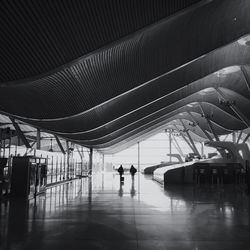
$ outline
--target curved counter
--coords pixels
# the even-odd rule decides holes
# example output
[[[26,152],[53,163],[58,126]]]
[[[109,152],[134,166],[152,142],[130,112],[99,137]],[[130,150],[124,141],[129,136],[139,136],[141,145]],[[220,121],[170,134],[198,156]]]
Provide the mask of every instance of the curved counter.
[[[153,179],[157,181],[162,184],[191,184],[199,182],[199,183],[206,182],[213,182],[213,179],[216,179],[216,183],[234,183],[238,182],[239,175],[244,174],[244,169],[240,163],[233,162],[229,160],[220,158],[214,159],[206,159],[198,161],[187,162],[173,165],[160,168],[156,169],[153,173]]]

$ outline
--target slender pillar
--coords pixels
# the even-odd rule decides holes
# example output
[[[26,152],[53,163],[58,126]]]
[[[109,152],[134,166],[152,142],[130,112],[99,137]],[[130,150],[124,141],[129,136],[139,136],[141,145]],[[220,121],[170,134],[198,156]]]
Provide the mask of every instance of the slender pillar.
[[[138,174],[138,196],[140,192],[140,142],[136,143],[138,144],[138,172],[137,170]],[[139,196],[138,197],[139,199]]]
[[[58,168],[58,156],[56,156],[56,172],[55,170],[56,174],[55,172],[56,176],[56,182],[57,182]]]
[[[105,169],[105,156],[106,155],[102,154],[102,170],[104,173]]]
[[[201,112],[203,116],[206,120],[211,132],[214,136],[214,139],[215,137],[216,141],[220,141],[220,140],[217,134],[216,133],[216,132],[211,121],[209,116],[205,114],[205,113],[201,104],[200,102],[199,105]]]
[[[5,157],[5,153],[6,145],[6,141],[4,137],[3,144],[3,157]]]
[[[89,157],[89,174],[92,175],[93,165],[93,148],[90,148]]]
[[[204,153],[204,144],[205,143],[201,142],[201,157],[203,157]]]
[[[236,132],[232,132],[232,139],[233,143],[236,143]]]
[[[226,103],[226,106],[227,104],[229,108],[230,107],[243,123],[248,127],[250,127],[250,122],[249,120],[241,111],[235,104],[234,102],[229,102],[221,89],[217,88],[219,89],[216,89],[216,90],[218,94]]]
[[[214,141],[213,140],[212,138],[206,130],[201,127],[203,126],[200,126],[196,119],[191,113],[192,112],[188,112],[189,115],[195,124],[197,124],[198,127],[199,125],[199,127],[205,135],[210,141]]]
[[[180,121],[182,124],[186,133],[193,148],[195,153],[199,155],[200,155],[200,154],[196,147],[194,142],[189,133],[187,128],[186,128],[184,123],[180,118]]]
[[[62,179],[62,175],[61,177],[62,173],[62,157],[60,157],[60,182]]]
[[[66,176],[66,154],[64,154],[64,158],[63,163],[64,167],[63,165],[64,168],[63,169],[63,180],[65,180]]]
[[[9,117],[18,135],[21,139],[26,147],[27,148],[31,148],[29,141],[28,141],[23,132],[20,128],[18,124],[19,123],[16,123],[15,119],[11,117]]]
[[[12,136],[12,132],[10,129],[9,138],[9,152],[8,156],[9,155],[8,157],[10,160],[11,150]]]
[[[53,156],[52,155],[51,162],[51,183],[53,183],[53,162],[54,164],[53,160]]]
[[[83,173],[83,157],[84,159],[83,147],[81,147],[81,157],[82,155],[81,160],[81,177]]]
[[[241,138],[243,133],[243,130],[241,130],[237,140],[237,144],[239,144]]]
[[[210,129],[214,136],[216,140],[216,141],[220,141],[219,137],[218,137],[217,133],[216,133],[212,123],[210,119],[205,117],[210,128]]]
[[[0,127],[0,158],[2,155],[2,130]]]
[[[244,138],[243,143],[246,143],[250,136],[250,131],[247,136]]]
[[[178,143],[175,137],[175,136],[172,135],[173,142],[175,142],[174,146],[175,146],[177,150],[182,157],[186,157],[185,156],[182,150],[181,149],[181,148]]]
[[[179,128],[175,125],[176,128],[178,132],[179,132],[183,139],[188,145],[195,154],[195,151],[191,144],[190,143],[187,139],[182,131],[178,129]]]
[[[169,161],[172,162],[172,137],[171,139],[172,132],[170,128],[169,131]]]
[[[228,137],[230,134],[227,134],[223,140],[224,141],[226,141]]]
[[[69,144],[69,143],[68,139],[66,142],[67,153],[67,157],[66,172],[66,179],[69,179],[69,174],[70,160]]]
[[[41,146],[41,132],[39,128],[37,130],[37,138],[36,149],[40,150]]]
[[[62,153],[65,154],[65,151],[63,147],[59,138],[57,137],[59,136],[54,135],[54,136],[59,147]]]

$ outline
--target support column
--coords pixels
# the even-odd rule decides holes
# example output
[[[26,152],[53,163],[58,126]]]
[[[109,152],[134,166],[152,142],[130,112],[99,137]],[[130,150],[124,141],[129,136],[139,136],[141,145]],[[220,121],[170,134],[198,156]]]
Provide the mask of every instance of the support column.
[[[102,170],[104,173],[105,169],[105,156],[106,155],[102,154]]]
[[[241,130],[236,143],[239,144],[241,138],[243,133],[243,130]]]
[[[182,120],[181,118],[180,121],[181,122],[188,137],[191,143],[195,153],[199,155],[200,155],[200,154],[196,147],[194,142],[189,133],[187,128],[185,126],[183,121]]]
[[[244,137],[243,143],[246,143],[250,136],[250,131],[245,138]]]
[[[9,155],[8,153],[9,156],[8,157],[10,162],[11,149],[12,137],[12,132],[10,129],[9,138]],[[10,164],[7,165],[10,166]]]
[[[233,130],[232,135],[232,139],[233,143],[236,143],[236,134]]]
[[[173,143],[174,141],[176,145],[175,146],[177,150],[181,156],[181,157],[185,157],[185,156],[182,150],[181,149],[181,148],[178,143],[175,137],[175,136],[172,135],[173,141]]]
[[[201,155],[202,159],[204,155],[204,145],[202,141],[201,143]]]
[[[179,132],[183,139],[188,145],[195,154],[195,151],[191,144],[190,143],[186,138],[181,130],[180,131],[176,125],[175,126],[177,131]]]
[[[35,151],[35,148],[32,147],[37,143],[35,142],[33,142],[29,145],[31,145],[31,148],[27,148],[25,154],[22,156],[27,156],[29,154],[34,150]],[[33,151],[34,157],[36,152],[34,152]]]
[[[82,177],[83,169],[83,160],[84,158],[83,147],[81,147],[81,156],[82,154],[81,161],[81,175]]]
[[[90,148],[89,157],[89,174],[92,175],[93,165],[93,148]]]
[[[212,137],[211,137],[207,131],[200,126],[199,125],[199,123],[198,123],[196,119],[191,113],[192,112],[188,112],[189,115],[195,124],[198,124],[196,125],[200,127],[198,128],[200,128],[207,138],[208,140],[213,141]]]
[[[31,148],[29,141],[28,141],[23,132],[20,128],[18,124],[19,123],[16,123],[15,119],[11,117],[9,117],[18,135],[21,139],[26,147],[27,148]]]
[[[63,147],[59,138],[55,135],[54,136],[59,147],[62,153],[65,154],[65,151]]]
[[[170,128],[169,130],[169,161],[172,162],[172,140],[171,135],[172,137],[172,132]]]
[[[228,133],[223,140],[224,141],[226,141],[229,135]]]
[[[217,92],[220,97],[225,101],[225,105],[226,105],[231,108],[234,112],[244,124],[248,127],[250,127],[250,122],[249,120],[241,111],[235,104],[233,100],[233,102],[228,101],[225,95],[222,90],[218,88],[219,89],[216,89]]]
[[[39,127],[37,130],[37,136],[36,149],[39,150],[40,150],[41,146],[41,133]]]
[[[140,142],[138,142],[138,172],[137,170],[138,176],[138,196],[140,193]]]
[[[205,118],[210,129],[210,130],[214,136],[214,139],[215,137],[216,141],[220,141],[218,136],[217,133],[216,133],[212,123],[210,119],[210,116],[206,114],[205,113],[201,104],[200,102],[199,105],[199,106],[201,110],[202,116]]]
[[[1,135],[3,135],[3,131],[1,127],[0,130],[0,157],[2,157],[2,140],[3,136]]]
[[[66,179],[69,179],[69,175],[70,161],[70,155],[69,146],[69,142],[70,141],[66,140],[66,144],[67,154],[67,160],[66,169],[67,167],[66,172]]]

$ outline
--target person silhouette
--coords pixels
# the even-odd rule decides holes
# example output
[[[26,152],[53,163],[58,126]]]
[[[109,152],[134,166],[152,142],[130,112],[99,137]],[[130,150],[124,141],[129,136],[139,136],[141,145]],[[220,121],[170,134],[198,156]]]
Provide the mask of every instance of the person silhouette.
[[[120,166],[117,171],[118,171],[118,172],[120,176],[120,182],[124,181],[123,180],[122,174],[123,175],[124,174],[124,170],[121,164]]]
[[[130,173],[133,180],[134,178],[134,176],[137,171],[137,169],[132,165],[131,164]]]

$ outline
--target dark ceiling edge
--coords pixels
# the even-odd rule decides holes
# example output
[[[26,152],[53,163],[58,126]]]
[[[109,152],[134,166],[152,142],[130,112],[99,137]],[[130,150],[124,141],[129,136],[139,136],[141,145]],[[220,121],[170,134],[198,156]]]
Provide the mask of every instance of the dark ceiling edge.
[[[161,24],[169,20],[177,18],[181,15],[194,10],[200,7],[215,1],[216,0],[202,0],[199,2],[194,4],[171,15],[151,24],[144,27],[128,35],[123,37],[120,39],[108,44],[108,45],[102,47],[84,55],[74,60],[54,69],[42,74],[16,81],[0,82],[0,86],[19,84],[17,85],[27,84],[32,81],[35,81],[41,78],[50,76],[52,74],[56,73],[61,70],[63,70],[70,67],[76,63],[78,63],[84,59],[86,59],[97,53],[116,45],[139,34],[144,32],[145,30],[150,29],[157,25]]]

